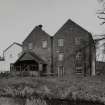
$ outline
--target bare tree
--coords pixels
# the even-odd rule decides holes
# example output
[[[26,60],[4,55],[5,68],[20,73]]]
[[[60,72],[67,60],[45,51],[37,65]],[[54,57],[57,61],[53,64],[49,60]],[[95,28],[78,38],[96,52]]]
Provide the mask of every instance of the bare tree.
[[[101,25],[105,24],[105,0],[97,0],[100,4],[101,5],[101,9],[97,11],[98,16],[97,17],[102,20],[102,21]]]

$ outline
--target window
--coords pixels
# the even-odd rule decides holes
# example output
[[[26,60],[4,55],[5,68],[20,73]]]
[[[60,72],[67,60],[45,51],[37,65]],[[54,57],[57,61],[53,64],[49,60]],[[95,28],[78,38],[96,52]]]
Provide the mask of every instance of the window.
[[[82,59],[82,55],[81,52],[78,52],[76,56],[76,60],[81,60]]]
[[[58,39],[58,46],[62,47],[63,45],[64,47],[64,39]]]
[[[58,61],[63,61],[64,59],[64,53],[59,53],[58,57]]]
[[[10,65],[10,71],[14,70],[14,66],[12,62]]]
[[[83,71],[83,67],[81,66],[76,66],[76,72],[78,73],[82,73]]]
[[[58,76],[63,76],[64,74],[64,66],[60,65],[62,66],[58,66]]]
[[[81,41],[81,38],[77,37],[75,39],[75,43],[76,45],[80,45]]]
[[[47,41],[45,40],[46,41],[42,41],[42,48],[47,48]]]
[[[30,65],[31,72],[32,71],[37,71],[38,69],[38,65]]]
[[[28,47],[30,50],[33,48],[33,44],[31,43],[30,44],[29,42]]]
[[[82,57],[83,59],[82,52],[78,52],[76,56],[76,61],[75,66],[77,74],[78,73],[82,73],[83,71],[83,61]]]

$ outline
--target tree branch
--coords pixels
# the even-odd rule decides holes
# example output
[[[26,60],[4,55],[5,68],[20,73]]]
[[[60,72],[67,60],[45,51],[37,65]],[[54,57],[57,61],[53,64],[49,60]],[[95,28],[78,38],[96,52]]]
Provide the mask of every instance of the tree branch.
[[[105,18],[104,17],[96,16],[100,19],[101,19],[105,20]]]
[[[100,24],[101,25],[105,24],[105,21]]]
[[[103,11],[99,12],[95,14],[105,14],[105,12]]]

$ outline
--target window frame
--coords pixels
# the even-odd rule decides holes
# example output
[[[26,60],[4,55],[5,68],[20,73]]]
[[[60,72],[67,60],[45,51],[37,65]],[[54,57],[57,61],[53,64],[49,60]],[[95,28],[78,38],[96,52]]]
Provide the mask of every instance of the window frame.
[[[76,73],[83,73],[84,72],[83,69],[84,71],[83,58],[83,51],[82,53],[81,51],[77,53],[75,57],[75,69]]]
[[[58,61],[64,61],[64,52],[59,52],[58,55]]]
[[[62,76],[64,76],[64,66],[62,65],[58,65],[57,68],[57,73],[59,77]]]
[[[33,43],[31,42],[29,43],[28,44],[28,49],[31,50],[33,49]]]
[[[75,37],[75,45],[80,45],[81,43],[81,37]]]
[[[57,43],[58,47],[64,47],[64,38],[59,38],[61,39],[58,39]]]
[[[48,46],[48,41],[46,40],[42,40],[42,44],[41,45],[43,49],[46,49]]]

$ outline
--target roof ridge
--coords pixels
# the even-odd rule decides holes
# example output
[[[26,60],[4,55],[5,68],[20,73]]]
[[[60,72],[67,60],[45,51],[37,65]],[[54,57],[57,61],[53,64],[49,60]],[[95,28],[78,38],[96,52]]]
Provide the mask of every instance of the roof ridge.
[[[22,47],[22,45],[16,42],[14,42],[6,48],[3,52],[4,53],[5,52],[11,47],[15,44],[21,47]]]

